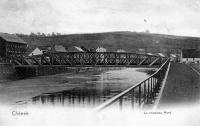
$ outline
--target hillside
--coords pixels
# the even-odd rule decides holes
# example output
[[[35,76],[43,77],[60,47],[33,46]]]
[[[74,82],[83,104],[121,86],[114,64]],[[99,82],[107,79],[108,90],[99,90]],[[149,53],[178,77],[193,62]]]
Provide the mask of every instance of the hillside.
[[[182,49],[196,49],[200,47],[200,38],[192,37],[175,36],[169,35],[155,34],[145,33],[129,32],[125,31],[127,32],[108,32],[102,33],[80,34],[61,35],[53,36],[44,36],[46,37],[38,36],[20,35],[18,36],[28,42],[30,48],[33,48],[37,46],[44,45],[52,45],[57,44],[62,45],[66,47],[77,46],[84,46],[87,48],[97,48],[98,46],[102,46],[108,50],[109,51],[115,51],[118,49],[123,49],[127,51],[128,52],[136,52],[140,48],[145,49],[147,53],[148,52],[154,52],[173,53],[177,53]]]

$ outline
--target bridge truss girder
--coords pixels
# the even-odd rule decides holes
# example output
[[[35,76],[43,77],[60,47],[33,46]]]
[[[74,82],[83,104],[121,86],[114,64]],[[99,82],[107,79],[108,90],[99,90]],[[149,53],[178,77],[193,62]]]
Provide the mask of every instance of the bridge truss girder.
[[[150,55],[146,55],[133,53],[126,53],[108,52],[64,52],[60,53],[49,53],[41,55],[31,56],[20,56],[12,58],[12,62],[17,65],[19,66],[36,65],[59,65],[78,66],[112,66],[149,66],[160,65],[166,61],[167,59],[166,57],[162,57]]]

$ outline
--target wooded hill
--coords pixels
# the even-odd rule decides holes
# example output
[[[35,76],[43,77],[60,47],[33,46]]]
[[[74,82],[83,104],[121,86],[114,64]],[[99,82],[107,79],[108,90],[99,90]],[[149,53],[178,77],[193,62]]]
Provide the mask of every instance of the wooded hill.
[[[194,37],[177,36],[160,34],[143,33],[135,32],[124,31],[120,32],[109,32],[101,33],[79,34],[60,35],[48,36],[40,36],[34,35],[36,36],[24,35],[17,35],[20,37],[25,40],[29,45],[29,49],[37,47],[35,46],[48,45],[62,45],[66,47],[77,46],[83,46],[87,48],[92,48],[103,47],[107,49],[107,51],[115,51],[119,49],[122,49],[128,52],[137,52],[139,48],[140,49],[144,49],[146,52],[150,52],[152,53],[157,52],[168,53],[177,53],[182,49],[196,49],[200,48],[200,38]]]

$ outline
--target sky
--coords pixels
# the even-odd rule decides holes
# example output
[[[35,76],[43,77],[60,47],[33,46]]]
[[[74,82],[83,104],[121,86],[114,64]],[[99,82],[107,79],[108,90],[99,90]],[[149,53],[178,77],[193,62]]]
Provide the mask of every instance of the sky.
[[[153,33],[170,34],[174,35],[193,36],[200,37],[200,0],[0,0],[0,32],[13,33],[23,33],[28,34],[31,32],[37,32],[46,33],[57,32],[65,34],[80,33],[106,32],[113,31],[130,31],[143,32],[147,30]]]

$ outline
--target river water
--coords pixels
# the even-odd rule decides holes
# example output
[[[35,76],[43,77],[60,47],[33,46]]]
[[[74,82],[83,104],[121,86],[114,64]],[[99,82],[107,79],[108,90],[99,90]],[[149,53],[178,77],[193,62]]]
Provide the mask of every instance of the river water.
[[[2,83],[0,83],[0,103],[8,105],[19,105],[50,106],[55,106],[76,107],[96,107],[110,98],[116,95],[130,87],[136,84],[150,76],[149,72],[150,73],[154,73],[155,69],[143,68],[115,68],[117,69],[102,68],[102,70],[95,70],[78,72],[66,73],[54,75],[38,77],[21,80]]]

